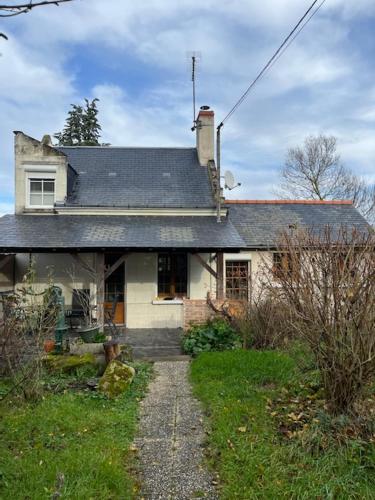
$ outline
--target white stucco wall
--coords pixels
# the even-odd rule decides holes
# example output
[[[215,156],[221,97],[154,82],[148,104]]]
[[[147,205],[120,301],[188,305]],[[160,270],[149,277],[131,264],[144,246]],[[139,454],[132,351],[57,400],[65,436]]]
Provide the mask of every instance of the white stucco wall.
[[[36,274],[35,287],[36,290],[42,290],[48,282],[49,276],[51,276],[54,284],[61,287],[66,305],[71,305],[72,299],[72,290],[75,288],[90,288],[92,295],[95,295],[95,278],[89,275],[75,260],[70,254],[34,253],[31,257],[35,263],[35,270]],[[17,254],[16,259],[16,287],[21,285],[24,277],[28,269],[30,261],[30,254]],[[85,254],[81,253],[81,258],[91,265],[94,265],[95,259],[95,254],[89,253]]]
[[[239,253],[224,253],[224,262],[228,260],[243,260],[250,261],[250,265],[251,279],[250,281],[251,291],[250,297],[257,293],[257,284],[260,278],[260,276],[264,267],[264,262],[272,258],[272,252],[265,251],[261,250],[262,251],[242,251]],[[225,276],[224,278],[224,294],[225,292]]]
[[[157,253],[138,253],[130,255],[126,261],[125,272],[126,289],[125,293],[126,311],[126,325],[130,328],[175,328],[183,326],[183,303],[174,303],[157,300]],[[193,256],[188,255],[188,293],[190,298],[205,299],[207,292],[213,285],[213,279],[210,274]],[[209,254],[201,254],[202,258],[208,261]]]
[[[20,132],[15,135],[15,212],[20,213],[32,209],[26,207],[27,203],[28,179],[36,177],[43,178],[51,178],[55,179],[55,202],[63,202],[67,194],[67,163],[65,155]],[[51,209],[44,209],[44,211],[51,211]]]

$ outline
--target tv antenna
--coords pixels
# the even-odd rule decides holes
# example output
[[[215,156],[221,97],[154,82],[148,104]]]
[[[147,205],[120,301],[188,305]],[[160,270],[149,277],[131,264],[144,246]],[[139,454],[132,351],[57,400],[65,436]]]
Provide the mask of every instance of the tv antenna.
[[[237,187],[242,185],[240,184],[242,183],[236,183],[236,182],[232,173],[229,170],[225,172],[224,177],[225,184],[224,187],[226,189],[232,190]]]
[[[197,66],[197,62],[201,59],[201,55],[200,52],[194,51],[189,53],[188,52],[188,56],[191,60],[191,73],[192,89],[193,111],[193,125],[191,129],[193,132],[196,128],[196,80]]]

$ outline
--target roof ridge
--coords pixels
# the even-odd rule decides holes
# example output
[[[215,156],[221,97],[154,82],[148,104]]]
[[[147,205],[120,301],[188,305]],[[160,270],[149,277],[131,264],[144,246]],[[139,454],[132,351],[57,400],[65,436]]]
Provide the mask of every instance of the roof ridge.
[[[268,204],[272,205],[277,204],[288,204],[319,205],[353,205],[353,202],[350,200],[256,200],[258,199],[250,200],[231,200],[229,199],[224,202],[227,204]]]

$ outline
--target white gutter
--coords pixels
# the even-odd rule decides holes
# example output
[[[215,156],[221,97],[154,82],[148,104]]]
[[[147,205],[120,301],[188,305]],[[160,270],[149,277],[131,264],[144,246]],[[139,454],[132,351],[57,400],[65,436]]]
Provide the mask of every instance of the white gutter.
[[[139,216],[217,216],[216,208],[126,208],[118,207],[120,208],[112,207],[54,207],[54,213],[65,215],[116,215]],[[221,208],[221,214],[224,218],[227,214],[227,208]]]

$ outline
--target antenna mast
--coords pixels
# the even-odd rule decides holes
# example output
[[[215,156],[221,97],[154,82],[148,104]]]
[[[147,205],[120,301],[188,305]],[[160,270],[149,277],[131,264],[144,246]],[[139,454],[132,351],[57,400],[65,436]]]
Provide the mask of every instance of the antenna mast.
[[[192,56],[192,82],[193,102],[193,126],[192,128],[193,132],[196,127],[196,101],[195,82],[196,62],[196,56],[194,53]]]
[[[191,64],[191,80],[192,84],[193,116],[193,123],[191,129],[193,132],[196,128],[196,84],[197,68],[197,64],[198,62],[201,58],[201,53],[196,51],[192,51],[187,53],[188,59]]]

